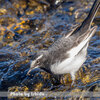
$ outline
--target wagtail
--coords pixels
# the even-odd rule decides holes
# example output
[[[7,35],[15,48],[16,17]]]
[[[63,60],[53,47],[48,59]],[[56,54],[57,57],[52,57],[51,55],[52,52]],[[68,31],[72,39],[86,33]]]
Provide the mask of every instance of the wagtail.
[[[75,74],[79,69],[85,61],[86,60],[87,50],[89,43],[89,42],[91,38],[95,33],[97,28],[97,26],[95,26],[91,28],[91,23],[92,23],[97,11],[98,11],[100,4],[100,0],[95,0],[95,1],[90,11],[88,16],[87,17],[83,22],[83,23],[76,28],[71,32],[59,39],[50,47],[46,50],[38,52],[35,57],[35,58],[31,63],[30,69],[29,70],[27,74],[28,74],[35,68],[40,68],[52,74],[59,75],[63,74],[70,73],[73,81],[72,84],[74,83],[75,78]]]

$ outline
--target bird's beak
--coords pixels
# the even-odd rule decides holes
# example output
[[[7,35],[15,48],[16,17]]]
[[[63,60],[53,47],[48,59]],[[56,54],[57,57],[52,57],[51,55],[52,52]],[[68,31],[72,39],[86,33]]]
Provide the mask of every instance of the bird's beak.
[[[29,69],[29,72],[28,70],[27,75],[29,75],[29,74],[32,70],[33,69]]]
[[[37,66],[33,68],[30,68],[28,72],[27,71],[27,75],[29,75],[29,73],[34,69],[39,67]]]

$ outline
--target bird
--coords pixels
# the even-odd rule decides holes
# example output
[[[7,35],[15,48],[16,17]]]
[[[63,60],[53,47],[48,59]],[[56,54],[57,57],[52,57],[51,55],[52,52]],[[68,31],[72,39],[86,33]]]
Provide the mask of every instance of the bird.
[[[75,80],[75,75],[76,73],[86,60],[87,53],[87,49],[89,45],[89,42],[91,38],[95,33],[97,29],[97,26],[93,26],[93,28],[91,25],[95,16],[97,11],[98,11],[100,4],[100,0],[95,0],[92,6],[88,15],[83,22],[70,32],[67,35],[63,36],[57,40],[46,50],[42,50],[36,53],[35,55],[35,59],[31,61],[30,67],[28,72],[26,73],[29,74],[33,69],[38,68],[40,68],[49,73],[53,75],[62,75],[68,73],[71,75],[72,83],[73,85]]]

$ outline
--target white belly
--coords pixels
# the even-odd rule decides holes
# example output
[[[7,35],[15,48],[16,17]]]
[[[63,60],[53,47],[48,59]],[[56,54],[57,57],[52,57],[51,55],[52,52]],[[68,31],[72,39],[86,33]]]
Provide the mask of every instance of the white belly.
[[[84,62],[85,62],[86,58],[81,56],[76,56],[78,57],[70,58],[69,59],[62,61],[64,62],[59,63],[61,62],[55,64],[51,66],[51,71],[55,74],[63,74],[68,73],[75,72],[81,67]]]
[[[86,59],[87,50],[88,44],[87,45],[81,52],[81,53],[75,56],[70,57],[61,62],[58,62],[52,65],[51,67],[51,71],[55,74],[60,74],[71,73],[75,73],[77,70],[78,72],[78,70],[82,65],[85,61]]]

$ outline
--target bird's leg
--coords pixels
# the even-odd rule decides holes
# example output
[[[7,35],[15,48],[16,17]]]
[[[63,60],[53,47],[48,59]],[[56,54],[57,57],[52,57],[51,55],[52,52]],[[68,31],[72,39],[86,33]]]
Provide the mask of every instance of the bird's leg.
[[[73,86],[75,79],[75,73],[73,71],[71,74],[72,81],[71,86]]]

